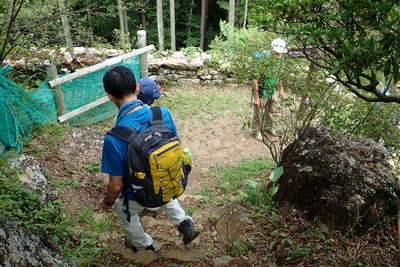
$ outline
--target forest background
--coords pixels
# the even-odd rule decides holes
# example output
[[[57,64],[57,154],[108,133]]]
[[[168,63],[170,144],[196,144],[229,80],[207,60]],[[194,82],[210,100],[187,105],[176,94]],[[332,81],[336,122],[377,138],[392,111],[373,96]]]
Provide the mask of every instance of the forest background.
[[[148,44],[158,44],[157,23],[157,0],[120,1],[112,0],[66,0],[16,1],[1,0],[0,17],[7,17],[6,11],[11,12],[7,5],[16,4],[16,10],[21,2],[21,9],[18,15],[13,31],[18,33],[18,40],[16,44],[21,47],[37,47],[64,46],[66,42],[61,17],[67,16],[72,39],[74,46],[84,46],[88,47],[101,46],[110,46],[121,47],[121,32],[119,11],[121,11],[129,32],[130,45],[135,45],[136,31],[142,29],[147,31]],[[175,8],[176,48],[200,45],[200,28],[202,1],[205,6],[204,48],[207,48],[209,44],[220,31],[219,26],[220,20],[227,20],[229,1],[187,0],[174,0]],[[166,50],[171,48],[170,13],[170,1],[160,1],[162,5],[165,45]],[[235,26],[244,26],[244,17],[250,1],[246,0],[235,0]],[[3,33],[8,29],[2,28]]]

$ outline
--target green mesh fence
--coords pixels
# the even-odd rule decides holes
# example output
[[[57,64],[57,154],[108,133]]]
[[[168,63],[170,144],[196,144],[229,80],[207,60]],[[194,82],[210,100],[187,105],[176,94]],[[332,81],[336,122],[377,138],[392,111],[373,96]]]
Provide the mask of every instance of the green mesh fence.
[[[38,126],[57,121],[57,111],[54,98],[54,90],[49,87],[47,80],[43,81],[39,88],[33,91],[28,91],[18,85],[12,81],[3,76],[6,72],[10,71],[13,67],[7,66],[0,71],[0,155],[9,150],[15,150],[20,151],[23,147],[24,142]],[[61,85],[67,112],[74,110],[105,96],[104,88],[102,82],[102,78],[105,72],[111,68],[118,65],[127,67],[133,71],[138,80],[140,77],[140,70],[139,57],[133,57],[117,64],[78,78]],[[109,101],[72,119],[69,122],[74,125],[84,126],[98,122],[111,117],[115,115],[117,111],[116,107]]]

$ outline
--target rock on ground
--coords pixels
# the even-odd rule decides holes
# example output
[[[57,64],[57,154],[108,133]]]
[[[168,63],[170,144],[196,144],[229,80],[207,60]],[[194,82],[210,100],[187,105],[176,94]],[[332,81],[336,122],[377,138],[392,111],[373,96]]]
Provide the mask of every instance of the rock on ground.
[[[19,174],[19,178],[23,185],[29,190],[39,195],[46,201],[52,200],[56,198],[58,192],[57,189],[50,185],[47,180],[43,173],[38,161],[33,157],[25,154],[21,154],[14,158],[10,158],[9,161],[10,167],[17,170]]]
[[[164,259],[173,259],[186,262],[197,262],[202,260],[206,258],[207,251],[203,249],[197,248],[199,249],[174,249],[162,251],[161,254]]]
[[[217,237],[219,241],[225,244],[228,244],[232,242],[244,241],[247,227],[252,223],[250,218],[244,207],[240,206],[239,204],[233,203],[225,208],[218,221],[216,225],[217,233]]]
[[[14,223],[4,218],[0,218],[0,266],[10,267],[13,266],[70,266],[59,259],[53,256],[51,251],[43,244],[40,238],[20,228]]]
[[[216,257],[218,258],[213,259],[213,263],[215,267],[223,267],[230,266],[234,260],[234,258],[226,255],[227,256]]]
[[[130,249],[123,249],[122,252],[122,254],[125,258],[130,260],[136,263],[139,263],[145,266],[149,264],[154,261],[155,261],[159,258],[155,252],[147,250],[139,250],[139,251],[135,253]]]
[[[396,175],[387,160],[387,150],[381,145],[369,139],[357,141],[349,139],[346,135],[320,126],[308,126],[296,141],[287,147],[283,153],[282,162],[284,173],[280,180],[280,187],[276,199],[290,202],[307,212],[310,217],[319,217],[324,221],[338,229],[346,231],[355,230],[360,233],[366,232],[370,228],[380,221],[387,215],[395,212],[395,203],[399,196],[399,186]]]

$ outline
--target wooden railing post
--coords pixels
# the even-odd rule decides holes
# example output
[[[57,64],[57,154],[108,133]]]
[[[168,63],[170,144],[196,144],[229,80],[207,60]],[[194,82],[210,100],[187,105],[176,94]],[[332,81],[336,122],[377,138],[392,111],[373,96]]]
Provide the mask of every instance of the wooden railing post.
[[[66,113],[66,109],[65,107],[63,94],[60,86],[58,85],[53,88],[55,92],[55,99],[57,110],[58,116],[60,116]],[[47,65],[46,66],[47,74],[49,81],[54,79],[57,78],[57,69],[55,64],[51,63]]]
[[[148,69],[147,54],[149,52],[147,52],[145,53],[144,53],[139,56],[140,58],[140,63],[141,77],[147,77],[148,75]],[[146,39],[146,31],[142,30],[138,30],[140,31],[137,31],[138,43],[138,47],[139,49],[145,47],[147,42]]]

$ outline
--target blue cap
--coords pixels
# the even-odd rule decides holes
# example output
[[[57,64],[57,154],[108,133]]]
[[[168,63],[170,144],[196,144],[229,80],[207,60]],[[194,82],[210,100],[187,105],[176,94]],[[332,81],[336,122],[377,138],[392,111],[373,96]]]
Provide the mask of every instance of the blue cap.
[[[140,87],[140,92],[138,95],[138,99],[142,101],[144,103],[148,105],[151,105],[155,99],[158,99],[161,95],[161,93],[158,85],[153,79],[147,77],[143,78],[139,81]]]

